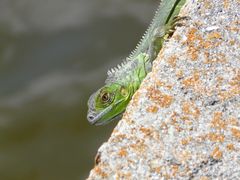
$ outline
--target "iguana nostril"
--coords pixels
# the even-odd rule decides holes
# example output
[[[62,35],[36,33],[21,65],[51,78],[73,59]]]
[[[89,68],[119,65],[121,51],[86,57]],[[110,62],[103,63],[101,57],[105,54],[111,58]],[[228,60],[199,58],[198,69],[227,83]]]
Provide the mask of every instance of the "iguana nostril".
[[[94,119],[94,115],[90,114],[87,116],[87,117],[89,121],[93,120]]]

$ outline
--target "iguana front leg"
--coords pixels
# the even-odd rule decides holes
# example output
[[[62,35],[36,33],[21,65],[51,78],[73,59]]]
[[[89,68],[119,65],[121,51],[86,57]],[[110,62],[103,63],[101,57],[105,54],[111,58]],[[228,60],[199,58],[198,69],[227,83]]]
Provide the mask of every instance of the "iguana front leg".
[[[162,47],[164,40],[165,32],[166,34],[165,28],[166,27],[163,26],[159,27],[154,30],[152,38],[149,43],[149,46],[147,54],[148,54],[151,61],[153,61],[156,57],[159,51]]]
[[[153,35],[154,33],[153,38],[149,44],[148,54],[149,54],[151,60],[153,61],[156,57],[159,51],[162,47],[163,43],[170,38],[178,26],[182,26],[184,25],[183,20],[185,20],[189,18],[185,16],[183,17],[176,16],[168,23],[164,26],[159,27],[154,30]]]

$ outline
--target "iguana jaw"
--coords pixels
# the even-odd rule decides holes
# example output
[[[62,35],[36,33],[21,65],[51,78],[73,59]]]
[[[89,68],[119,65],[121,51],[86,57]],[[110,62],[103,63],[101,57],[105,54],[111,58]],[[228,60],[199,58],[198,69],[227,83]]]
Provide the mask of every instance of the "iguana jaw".
[[[89,119],[89,122],[93,125],[94,125],[98,126],[107,124],[112,121],[120,119],[123,113],[121,113],[108,120],[102,121],[100,121],[101,117],[97,119],[97,117],[95,117],[91,122]]]
[[[110,105],[109,107],[100,112],[96,112],[95,110],[91,109],[88,111],[88,113],[87,117],[89,122],[94,125],[98,125],[99,123],[99,125],[103,123],[104,121],[102,122],[100,121],[102,117],[111,111],[112,107]]]

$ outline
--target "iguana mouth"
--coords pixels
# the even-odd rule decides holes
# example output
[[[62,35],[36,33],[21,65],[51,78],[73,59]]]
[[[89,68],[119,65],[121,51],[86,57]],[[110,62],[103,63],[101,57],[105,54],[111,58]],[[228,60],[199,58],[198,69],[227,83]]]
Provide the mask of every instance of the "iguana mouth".
[[[122,115],[124,113],[121,113],[117,115],[110,119],[106,121],[99,121],[101,122],[96,121],[96,122],[92,124],[94,125],[98,125],[96,126],[108,124],[109,122],[119,119]]]
[[[90,108],[88,112],[87,118],[90,123],[96,125],[100,124],[98,125],[105,123],[100,121],[98,124],[98,121],[106,114],[110,111],[111,111],[112,107],[113,106],[109,106],[109,107],[98,113],[92,109]]]
[[[89,122],[93,125],[104,125],[116,119],[120,119],[118,118],[121,117],[123,113],[121,113],[115,116],[108,120],[104,121],[98,121],[102,118],[101,117],[106,113],[108,112],[100,113],[96,114],[93,112],[89,112],[87,117]],[[104,114],[102,115],[100,114]]]

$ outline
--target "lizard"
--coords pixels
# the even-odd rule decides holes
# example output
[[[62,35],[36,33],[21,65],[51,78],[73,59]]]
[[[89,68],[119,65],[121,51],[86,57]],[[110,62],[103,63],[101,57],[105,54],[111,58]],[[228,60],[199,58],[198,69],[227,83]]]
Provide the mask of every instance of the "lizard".
[[[105,85],[99,89],[91,95],[88,101],[88,111],[87,118],[90,123],[96,125],[105,125],[111,121],[120,119],[133,95],[140,85],[142,81],[151,70],[153,61],[157,56],[163,45],[165,40],[169,39],[172,35],[177,26],[181,25],[180,21],[185,17],[179,17],[178,15],[182,6],[184,5],[186,0],[162,0],[149,27],[141,39],[135,50],[131,52],[129,56],[119,65],[115,68],[110,69],[107,73],[108,76],[105,82]]]

